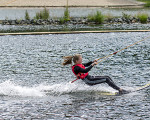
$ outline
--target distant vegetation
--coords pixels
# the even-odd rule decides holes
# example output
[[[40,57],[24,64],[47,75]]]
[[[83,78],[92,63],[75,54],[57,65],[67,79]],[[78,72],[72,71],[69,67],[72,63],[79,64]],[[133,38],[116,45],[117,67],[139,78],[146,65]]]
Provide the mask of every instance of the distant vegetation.
[[[143,24],[150,23],[150,17],[145,13],[140,13],[133,15],[128,14],[123,12],[121,16],[114,16],[109,13],[110,14],[103,14],[99,11],[96,12],[96,13],[88,15],[87,17],[70,17],[68,7],[64,12],[64,16],[60,18],[53,18],[49,19],[49,11],[45,9],[35,14],[37,15],[33,18],[30,18],[30,17],[27,11],[25,13],[25,21],[24,19],[14,20],[8,20],[8,19],[0,21],[0,24],[5,25],[17,25],[22,26],[17,29],[0,30],[0,32],[35,32],[57,31],[61,31],[88,30],[116,30],[133,29],[137,30],[142,28],[147,30],[149,27],[147,24],[145,28],[144,25],[138,24],[133,25],[135,24],[133,23],[141,23]],[[20,29],[23,25],[32,25],[28,27],[30,28]],[[37,28],[34,27],[34,25],[42,25],[41,27]],[[138,25],[139,27],[139,28],[137,27]],[[50,28],[49,26],[50,24]],[[79,25],[79,29],[78,27]],[[124,27],[125,25],[125,29]]]
[[[41,19],[46,20],[50,18],[49,12],[50,11],[46,9],[46,8],[45,6],[44,10],[41,11],[36,13],[36,16],[33,18],[38,20],[39,19]]]
[[[45,6],[45,8],[39,12],[37,12],[34,18],[34,20],[40,20],[38,19],[43,20],[48,20],[50,18],[50,14],[48,8],[47,10]],[[64,12],[64,16],[60,18],[60,23],[63,24],[68,21],[70,21],[70,15],[69,10],[67,5],[66,8]],[[30,20],[30,17],[28,12],[26,9],[25,16],[25,20]]]
[[[145,7],[150,7],[150,0],[138,0],[138,1],[147,3],[145,5]]]
[[[64,12],[64,16],[60,18],[60,23],[63,24],[68,21],[70,21],[70,14],[67,6]]]
[[[54,20],[58,21],[53,23],[63,24],[69,21],[70,22],[72,23],[73,19],[75,23],[76,24],[80,24],[82,23],[81,21],[83,21],[83,25],[84,24],[101,24],[105,23],[107,24],[112,23],[110,24],[115,23],[126,23],[130,24],[131,23],[140,22],[144,24],[148,22],[150,22],[150,18],[147,13],[139,13],[135,15],[131,15],[124,13],[121,14],[123,15],[119,17],[113,16],[110,14],[103,15],[105,14],[103,14],[99,11],[95,12],[97,13],[91,14],[90,14],[86,17],[82,18],[82,17],[78,19],[80,22],[76,21],[75,18],[70,18],[70,15],[69,10],[67,5],[66,8],[64,12],[64,16],[60,18],[56,18],[52,20],[56,21]],[[41,22],[44,20],[49,20],[50,16],[49,13],[49,9],[48,11],[45,7],[42,11],[36,13],[35,17],[31,19],[27,10],[25,13],[25,20],[29,20],[31,21],[26,23],[29,24],[33,22],[34,21],[36,25],[36,20],[42,20]],[[17,20],[16,22],[16,24],[22,23],[21,22]],[[11,23],[11,24],[15,24],[15,23]],[[41,23],[37,23],[40,24],[41,24]],[[23,22],[22,24],[24,24]]]
[[[36,13],[35,17],[33,18],[38,20],[39,19],[41,19],[46,20],[50,18],[49,12],[50,11],[46,9],[46,8],[45,6],[44,10],[41,11]],[[30,17],[28,11],[26,9],[25,16],[25,20],[30,20]]]
[[[123,12],[122,15],[122,17],[126,19],[127,20],[129,20],[131,17],[132,16]]]
[[[65,22],[70,21],[70,14],[68,6],[68,2],[67,4],[64,12],[64,16],[60,18],[60,24],[64,24]]]
[[[109,22],[109,21],[113,23],[113,20],[114,22],[115,18],[120,18],[118,17],[113,16],[110,14],[104,15],[99,11],[97,11],[97,12],[93,14],[89,14],[86,18],[87,18],[87,22],[92,22],[98,24],[102,24],[106,21]],[[143,23],[147,23],[150,18],[149,18],[148,14],[144,13],[140,13],[134,16],[124,13],[122,13],[121,19],[119,19],[120,24],[121,23],[125,22],[129,23],[133,23],[131,21],[139,22]],[[45,6],[45,8],[39,12],[38,11],[34,17],[34,20],[48,20],[50,18],[50,14],[48,8],[47,10]],[[71,20],[73,18],[70,18],[70,14],[68,5],[68,1],[64,12],[64,13],[63,17],[59,18],[58,23],[63,24]],[[25,16],[25,20],[29,20],[31,19],[27,10],[26,9]],[[140,1],[148,3],[146,5],[148,8],[148,4],[150,8],[150,0],[137,0]],[[81,17],[80,19],[82,19]]]
[[[26,9],[25,15],[25,19],[28,20],[30,19],[29,14]]]
[[[50,18],[49,12],[50,11],[46,9],[46,8],[45,6],[44,10],[41,11],[36,13],[35,17],[33,18],[38,20],[39,19],[41,19],[46,20]],[[26,9],[25,16],[25,20],[30,20],[30,17],[28,11]]]
[[[137,16],[137,17],[140,21],[142,23],[147,23],[148,18],[148,14],[144,13],[143,14],[139,13]]]
[[[104,16],[101,12],[97,11],[96,14],[91,15],[93,14],[89,15],[88,16],[88,21],[97,23],[98,24],[102,24],[104,21]]]

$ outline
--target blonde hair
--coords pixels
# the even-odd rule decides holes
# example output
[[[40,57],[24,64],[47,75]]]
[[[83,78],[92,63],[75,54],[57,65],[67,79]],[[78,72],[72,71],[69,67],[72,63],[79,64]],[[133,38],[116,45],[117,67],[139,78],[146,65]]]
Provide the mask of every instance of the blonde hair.
[[[75,64],[75,62],[80,59],[78,58],[82,56],[80,54],[76,54],[73,56],[67,56],[63,57],[64,61],[62,64],[63,66],[64,64],[64,66],[68,64],[72,64],[72,60]]]

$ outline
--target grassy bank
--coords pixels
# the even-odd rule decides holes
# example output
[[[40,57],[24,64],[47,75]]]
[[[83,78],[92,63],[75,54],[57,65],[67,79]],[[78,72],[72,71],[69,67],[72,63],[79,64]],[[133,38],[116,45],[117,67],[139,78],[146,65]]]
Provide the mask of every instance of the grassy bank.
[[[97,13],[91,14],[90,14],[87,16],[83,18],[82,17],[78,18],[81,19],[78,21],[85,21],[85,23],[88,24],[94,23],[95,24],[101,24],[105,23],[107,24],[112,23],[112,24],[117,21],[119,22],[117,23],[132,23],[139,22],[145,24],[150,21],[150,18],[147,13],[140,13],[133,15],[128,14],[124,13],[122,13],[122,16],[118,17],[114,16],[110,14],[103,14],[99,11],[95,12]],[[47,22],[45,24],[45,21],[50,21],[48,24],[54,23],[55,24],[64,24],[68,23],[81,24],[81,22],[79,22],[72,17],[70,17],[70,12],[68,6],[66,6],[63,17],[59,18],[51,18],[49,11],[45,6],[44,9],[39,12],[35,13],[35,15],[32,19],[29,15],[28,11],[26,10],[24,19],[16,20],[16,22],[12,24],[3,24],[6,25],[22,25],[26,24],[31,25],[47,25]],[[120,20],[119,21],[115,18],[120,18]],[[26,23],[24,23],[25,21],[23,20],[26,20]],[[3,23],[1,22],[0,22],[1,25]],[[144,0],[142,1],[147,1],[145,0]],[[85,18],[87,19],[85,20],[84,18]],[[22,21],[24,22],[19,22]],[[7,21],[9,21],[8,19]],[[22,24],[23,23],[25,24]]]
[[[87,23],[91,24],[89,23],[99,24],[108,23],[108,25],[110,21],[114,21],[114,19],[118,18],[123,19],[119,22],[124,23],[122,22],[132,23],[133,21],[135,22],[139,22],[145,24],[148,22],[149,22],[149,18],[150,18],[147,13],[140,13],[133,15],[128,14],[124,13],[122,13],[122,16],[118,17],[114,16],[110,14],[103,14],[99,11],[95,12],[97,13],[91,14],[90,13],[87,17],[83,17],[87,19],[86,23],[89,24]],[[70,13],[68,8],[68,6],[64,12],[64,16],[60,18],[58,18],[57,22],[59,23],[57,24],[62,24],[69,23],[69,21],[73,20],[73,17],[70,17]],[[49,20],[50,17],[49,12],[45,7],[44,10],[38,13],[36,13],[36,16],[31,20]],[[25,20],[29,20],[30,18],[30,17],[27,11],[25,13]],[[81,20],[83,20],[82,16],[80,19]],[[78,24],[78,23],[79,22],[75,23]]]

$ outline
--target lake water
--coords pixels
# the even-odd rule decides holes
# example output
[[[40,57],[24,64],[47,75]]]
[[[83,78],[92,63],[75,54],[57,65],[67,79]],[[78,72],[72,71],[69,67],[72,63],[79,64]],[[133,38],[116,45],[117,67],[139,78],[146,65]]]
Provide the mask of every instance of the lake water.
[[[150,15],[150,9],[146,8],[134,9],[128,8],[124,9],[110,8],[88,7],[89,8],[84,7],[86,8],[78,7],[80,8],[69,8],[71,18],[72,17],[85,17],[89,15],[90,14],[96,13],[96,11],[101,11],[103,14],[108,15],[118,16],[122,16],[122,12],[123,13],[129,14],[134,16],[139,13],[146,13]],[[42,8],[0,8],[0,20],[9,19],[17,19],[21,20],[19,19],[24,19],[26,9],[29,13],[29,16],[33,19],[36,13],[41,11],[42,10],[44,9]],[[48,8],[50,13],[50,17],[54,18],[58,17],[62,17],[64,14],[65,8],[61,7],[54,7],[56,8],[51,7],[53,8]]]
[[[140,32],[132,33],[99,33],[77,34],[52,34],[48,35],[6,36],[0,36],[0,120],[23,120],[21,119],[30,120],[103,120],[149,120],[150,116],[150,88],[129,94],[120,96],[114,96],[100,95],[101,91],[112,92],[116,92],[106,84],[91,86],[86,85],[80,80],[73,83],[69,83],[76,78],[71,71],[70,66],[63,67],[61,64],[63,62],[62,58],[63,56],[72,55],[79,53],[83,55],[83,62],[87,62],[114,52],[123,48],[140,40],[150,36],[150,32]],[[123,51],[100,63],[97,66],[93,67],[89,74],[94,75],[107,75],[111,77],[117,85],[125,89],[133,90],[140,86],[144,85],[150,82],[150,38]]]

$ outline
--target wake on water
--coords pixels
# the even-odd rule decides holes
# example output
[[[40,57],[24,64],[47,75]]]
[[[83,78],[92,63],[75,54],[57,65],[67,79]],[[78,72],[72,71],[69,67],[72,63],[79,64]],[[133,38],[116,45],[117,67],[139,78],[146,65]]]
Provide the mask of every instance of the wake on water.
[[[0,95],[7,96],[21,96],[25,97],[28,96],[35,97],[33,96],[41,97],[49,95],[57,95],[68,94],[82,92],[99,92],[103,91],[108,92],[115,92],[117,91],[111,88],[106,85],[102,84],[91,86],[85,84],[81,81],[79,81],[72,83],[68,83],[50,84],[49,85],[43,84],[35,85],[31,87],[24,86],[18,85],[17,85],[10,80],[7,80],[7,81],[0,83]]]

